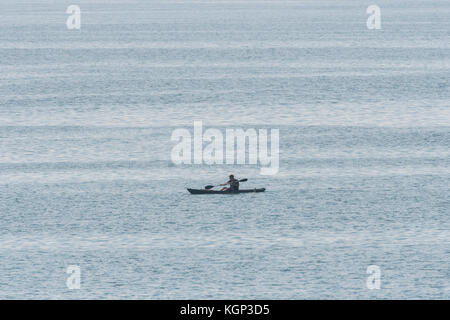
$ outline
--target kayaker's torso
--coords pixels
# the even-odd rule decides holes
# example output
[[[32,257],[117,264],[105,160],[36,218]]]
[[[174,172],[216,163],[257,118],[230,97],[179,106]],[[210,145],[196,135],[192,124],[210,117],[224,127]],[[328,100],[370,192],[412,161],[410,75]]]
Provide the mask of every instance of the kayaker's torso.
[[[230,188],[228,189],[231,191],[238,191],[239,189],[239,181],[236,179],[231,179],[226,183],[229,184]]]

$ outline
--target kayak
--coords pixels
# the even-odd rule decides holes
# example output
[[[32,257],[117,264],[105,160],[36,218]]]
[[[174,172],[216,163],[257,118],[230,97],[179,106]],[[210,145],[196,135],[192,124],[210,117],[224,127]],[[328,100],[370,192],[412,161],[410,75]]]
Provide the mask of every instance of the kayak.
[[[201,189],[192,189],[188,188],[187,190],[192,194],[230,194],[245,193],[264,192],[265,190],[265,188],[245,189],[241,189],[236,192],[226,191],[211,190]]]

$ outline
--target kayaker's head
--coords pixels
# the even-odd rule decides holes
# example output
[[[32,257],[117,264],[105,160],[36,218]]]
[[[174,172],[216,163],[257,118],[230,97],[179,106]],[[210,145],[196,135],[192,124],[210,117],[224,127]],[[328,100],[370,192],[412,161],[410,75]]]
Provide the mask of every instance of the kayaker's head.
[[[229,179],[232,180],[234,180],[234,176],[232,173],[230,176],[229,174]]]

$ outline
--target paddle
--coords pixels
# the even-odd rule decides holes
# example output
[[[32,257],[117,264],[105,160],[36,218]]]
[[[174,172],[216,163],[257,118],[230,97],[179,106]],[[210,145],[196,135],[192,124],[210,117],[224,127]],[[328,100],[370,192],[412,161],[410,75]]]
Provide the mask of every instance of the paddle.
[[[208,190],[213,188],[217,186],[209,185],[208,185],[204,187],[206,188],[204,189]],[[246,179],[241,179],[237,181],[241,182],[244,182],[248,180],[249,179],[244,178]]]

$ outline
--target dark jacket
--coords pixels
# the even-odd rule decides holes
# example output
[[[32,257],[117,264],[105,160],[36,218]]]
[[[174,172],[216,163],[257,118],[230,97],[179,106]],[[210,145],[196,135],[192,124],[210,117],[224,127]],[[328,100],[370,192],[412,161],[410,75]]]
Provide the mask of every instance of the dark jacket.
[[[235,179],[234,180],[230,180],[226,183],[230,185],[230,186],[229,190],[232,191],[238,191],[239,189],[239,181]]]

